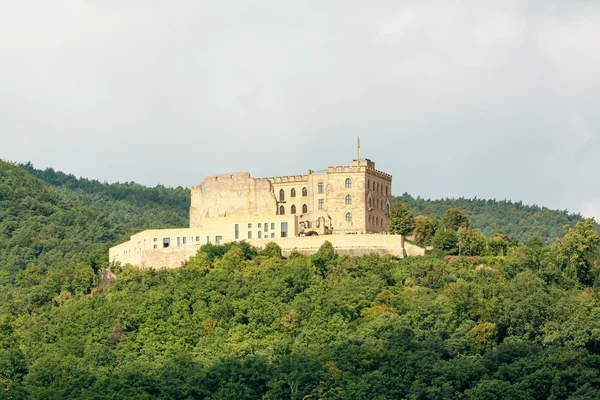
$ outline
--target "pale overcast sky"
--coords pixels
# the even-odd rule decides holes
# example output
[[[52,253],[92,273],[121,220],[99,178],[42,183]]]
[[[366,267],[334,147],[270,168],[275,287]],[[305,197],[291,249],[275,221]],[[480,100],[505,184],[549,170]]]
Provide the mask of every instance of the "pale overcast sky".
[[[0,0],[0,158],[48,167],[99,180],[190,186],[198,184],[209,174],[248,170],[255,176],[301,174],[331,165],[343,165],[356,156],[356,136],[360,136],[363,156],[375,161],[378,168],[394,176],[393,193],[427,197],[469,197],[511,199],[582,213],[600,220],[600,1],[459,1],[230,1]]]

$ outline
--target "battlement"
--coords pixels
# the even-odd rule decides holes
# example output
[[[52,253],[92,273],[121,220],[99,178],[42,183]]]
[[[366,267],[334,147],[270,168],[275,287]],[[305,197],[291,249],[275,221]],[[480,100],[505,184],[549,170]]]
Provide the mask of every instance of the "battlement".
[[[294,175],[290,176],[284,176],[276,177],[260,178],[262,179],[267,180],[272,183],[287,183],[300,182],[304,183],[308,181],[308,175]]]

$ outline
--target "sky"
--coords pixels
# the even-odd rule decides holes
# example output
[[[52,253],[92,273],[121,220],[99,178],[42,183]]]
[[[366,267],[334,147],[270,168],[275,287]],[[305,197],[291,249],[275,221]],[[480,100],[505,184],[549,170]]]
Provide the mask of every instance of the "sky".
[[[374,160],[378,169],[393,175],[393,193],[433,198],[457,197],[507,199],[567,210],[600,219],[600,2],[593,0],[549,1],[423,1],[314,1],[288,2],[279,0],[161,1],[144,0],[0,1],[0,159],[25,162],[103,181],[134,181],[147,185],[190,186],[200,184],[206,175],[244,171],[258,177],[301,174],[333,165],[345,165],[356,156],[356,140],[360,136],[362,157]]]

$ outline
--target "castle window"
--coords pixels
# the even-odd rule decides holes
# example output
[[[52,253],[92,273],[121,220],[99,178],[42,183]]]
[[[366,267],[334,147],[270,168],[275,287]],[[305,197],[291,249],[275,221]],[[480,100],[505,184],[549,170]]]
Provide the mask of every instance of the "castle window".
[[[368,199],[368,207],[369,209],[373,208],[372,198],[370,196]]]
[[[285,214],[285,210],[283,204],[281,207],[280,205],[279,211],[279,215],[283,215]]]
[[[352,222],[352,215],[351,213],[347,213],[346,216],[346,221],[348,222]]]
[[[264,231],[267,232],[268,232],[268,223],[264,223]]]
[[[282,222],[281,225],[281,237],[287,237],[288,235],[288,223],[286,222]]]
[[[378,182],[377,185],[376,191],[379,192],[380,188],[380,186]]]
[[[367,180],[367,189],[370,189],[370,180]]]
[[[302,213],[307,213],[308,211],[307,205],[305,203],[302,207]]]
[[[258,223],[258,227],[259,229],[263,226],[262,225],[261,223]]]
[[[380,218],[376,217],[376,221],[375,225],[378,225],[379,223],[379,219]]]
[[[285,193],[283,189],[281,189],[279,193],[279,201],[284,201],[285,199]]]
[[[220,244],[222,240],[222,236],[215,236],[215,242],[216,244]]]
[[[318,202],[318,209],[322,209],[320,210],[324,209],[324,199],[319,199]]]
[[[271,230],[275,230],[275,223],[271,223]]]
[[[247,235],[248,239],[252,239],[252,231],[248,231]]]
[[[291,214],[296,214],[296,207],[297,206],[293,205],[291,207]]]
[[[324,186],[323,182],[319,182],[318,185],[318,193],[324,193]]]
[[[389,215],[390,213],[390,207],[389,203],[387,204],[386,205],[386,215]]]
[[[199,242],[200,240],[200,236],[196,236],[196,242]]]
[[[170,238],[166,237],[168,238],[163,238],[163,248],[168,248],[170,245]]]
[[[157,245],[155,243],[153,246],[154,249],[157,249]]]
[[[180,244],[180,237],[177,237],[176,240],[176,245],[179,246],[180,246],[181,242]]]
[[[294,187],[293,189],[292,187],[290,196],[292,197],[296,197],[296,191]]]
[[[275,234],[273,231],[271,234],[271,238],[275,238]]]
[[[352,199],[350,195],[347,195],[345,198],[345,204],[347,205],[351,205],[352,203]]]
[[[351,179],[349,178],[348,177],[345,181],[345,188],[351,188],[352,186]]]
[[[157,242],[157,238],[154,238],[153,241],[156,242]]]
[[[248,223],[248,229],[251,229],[252,227],[252,223]]]
[[[388,193],[388,186],[386,186],[385,192],[386,198],[389,194]]]
[[[182,239],[182,244],[185,245],[186,245],[187,240],[186,239],[188,238],[184,237]]]
[[[258,239],[261,239],[262,237],[262,231],[258,231]]]
[[[307,191],[306,187],[303,187],[302,190],[302,195],[303,197],[307,196]]]

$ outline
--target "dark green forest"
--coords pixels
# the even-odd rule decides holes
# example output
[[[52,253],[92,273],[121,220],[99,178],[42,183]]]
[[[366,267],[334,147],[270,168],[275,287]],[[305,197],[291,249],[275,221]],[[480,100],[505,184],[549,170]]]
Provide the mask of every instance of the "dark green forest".
[[[189,200],[187,189],[100,183],[49,170],[0,162],[0,398],[27,399],[476,399],[600,399],[600,239],[594,221],[533,207],[456,200],[465,204],[401,200],[410,207],[398,207],[399,229],[413,230],[415,239],[434,246],[425,256],[398,260],[374,255],[358,257],[339,256],[327,242],[313,257],[294,253],[284,260],[276,244],[258,250],[243,242],[220,246],[206,245],[181,268],[172,270],[141,270],[125,265],[107,265],[106,248],[147,227],[186,226]],[[511,229],[512,217],[502,218],[503,211],[515,208],[527,222],[521,236]],[[491,228],[477,218],[489,214],[499,221]],[[553,233],[541,235],[541,226]]]
[[[481,230],[487,236],[501,232],[521,242],[526,242],[535,237],[540,238],[545,244],[551,244],[555,239],[564,235],[564,225],[575,226],[576,222],[584,220],[581,215],[537,206],[525,205],[521,202],[515,202],[508,200],[499,201],[495,200],[456,198],[458,199],[442,199],[434,200],[414,197],[407,193],[402,195],[393,197],[393,201],[407,204],[415,215],[422,215],[432,218],[441,219],[446,210],[453,208],[459,209],[469,217],[474,228]]]

